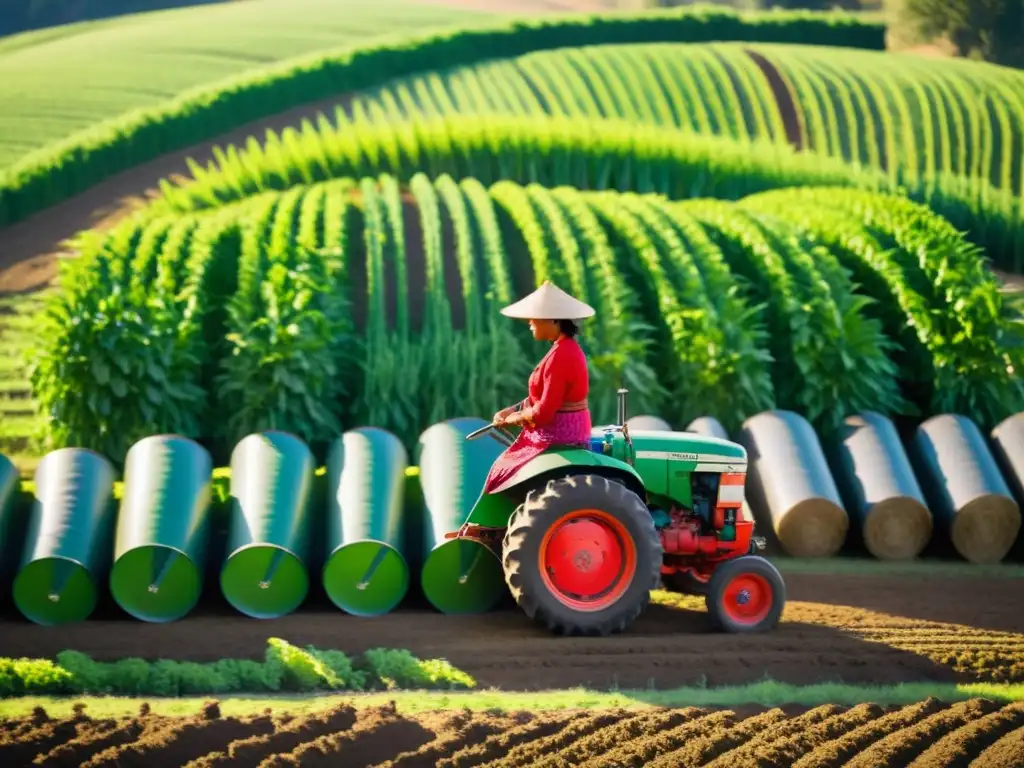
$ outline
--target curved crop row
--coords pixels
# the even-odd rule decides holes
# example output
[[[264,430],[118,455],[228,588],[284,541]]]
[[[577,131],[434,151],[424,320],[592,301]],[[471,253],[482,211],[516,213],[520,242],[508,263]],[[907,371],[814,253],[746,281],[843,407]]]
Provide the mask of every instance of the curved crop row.
[[[666,41],[753,40],[789,43],[812,38],[822,44],[885,50],[885,24],[851,15],[798,11],[761,14],[739,13],[728,9],[709,7],[592,15],[546,16],[528,20],[517,19],[490,26],[432,32],[413,39],[390,40],[354,50],[347,48],[289,60],[194,89],[154,107],[132,111],[23,157],[21,161],[0,175],[0,227],[20,221],[117,173],[172,151],[205,141],[246,124],[301,105],[376,86],[388,80],[430,70],[467,65],[486,59],[511,57],[537,50],[593,44]]]
[[[517,183],[660,194],[675,200],[706,196],[734,200],[753,193],[792,186],[842,186],[882,192],[904,193],[938,213],[990,255],[997,265],[1010,270],[1024,269],[1024,208],[1020,198],[980,181],[942,173],[908,188],[896,186],[882,171],[849,166],[842,161],[768,142],[745,143],[712,136],[700,136],[611,120],[580,121],[564,118],[485,116],[459,122],[437,118],[398,123],[375,122],[360,113],[350,119],[339,111],[336,126],[321,117],[316,127],[304,121],[301,130],[287,129],[279,136],[269,132],[263,145],[251,138],[243,150],[232,147],[215,153],[217,160],[204,168],[192,163],[193,178],[179,183],[161,182],[162,195],[141,214],[148,218],[215,207],[259,193],[343,177],[355,177],[387,173],[406,180],[416,173],[478,179],[487,185],[505,180]]]
[[[56,442],[93,447],[118,461],[138,436],[160,430],[231,444],[246,433],[273,427],[290,430],[313,444],[335,437],[339,424],[373,424],[392,430],[411,443],[424,423],[488,411],[519,398],[536,350],[519,325],[499,318],[497,308],[549,277],[598,307],[583,336],[595,377],[596,420],[614,417],[614,390],[623,382],[635,392],[636,407],[680,424],[709,412],[732,429],[749,415],[777,406],[795,409],[826,433],[851,412],[873,410],[888,414],[956,409],[986,427],[1024,408],[1020,324],[977,255],[937,215],[903,200],[843,189],[771,193],[736,204],[704,200],[671,203],[660,197],[498,183],[487,190],[478,182],[420,176],[404,189],[393,176],[338,181],[268,193],[175,222],[137,220],[95,240],[64,276],[66,289],[53,300],[33,380]],[[142,245],[168,231],[149,290],[129,290]],[[865,235],[833,254],[814,242],[818,209],[827,234],[834,219]],[[913,351],[931,377],[908,370],[903,357],[904,326],[918,329]],[[785,205],[793,194],[805,195],[814,205]],[[872,238],[886,249],[876,254],[867,244]]]
[[[518,116],[548,115],[580,120],[613,119],[741,140],[765,139],[886,171],[891,181],[917,185],[941,172],[976,178],[1019,195],[1024,189],[1024,72],[976,62],[932,60],[913,55],[802,45],[773,45],[753,43],[657,44],[565,48],[411,77],[387,85],[358,99],[354,107],[381,121],[483,114]],[[782,91],[773,91],[773,76],[781,79]]]

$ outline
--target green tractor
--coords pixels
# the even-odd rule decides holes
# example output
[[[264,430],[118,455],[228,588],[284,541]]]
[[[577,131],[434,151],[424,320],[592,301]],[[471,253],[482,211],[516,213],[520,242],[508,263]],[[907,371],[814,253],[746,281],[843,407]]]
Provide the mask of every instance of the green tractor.
[[[741,517],[748,455],[737,443],[690,433],[630,430],[626,424],[626,390],[619,390],[618,424],[593,429],[590,448],[553,447],[528,463],[491,494],[481,494],[464,525],[447,538],[475,540],[487,546],[499,558],[510,593],[524,612],[556,634],[606,635],[626,630],[648,605],[650,592],[662,582],[672,590],[704,595],[712,624],[727,632],[756,632],[776,627],[785,604],[785,585],[775,566],[755,553],[764,548],[764,539],[753,536],[754,523]],[[511,444],[514,436],[506,429],[488,425],[466,436],[471,440],[492,432],[501,443]]]

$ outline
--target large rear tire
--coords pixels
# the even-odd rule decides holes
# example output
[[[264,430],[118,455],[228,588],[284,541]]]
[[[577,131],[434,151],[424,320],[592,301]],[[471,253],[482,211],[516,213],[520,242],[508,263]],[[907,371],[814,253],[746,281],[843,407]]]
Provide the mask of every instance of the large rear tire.
[[[649,511],[640,497],[622,484],[597,475],[577,475],[549,481],[542,490],[532,491],[511,518],[503,544],[503,560],[506,582],[516,602],[527,615],[556,634],[601,636],[624,631],[648,605],[651,590],[658,586],[662,559],[661,543]]]
[[[747,633],[768,631],[775,628],[780,620],[786,600],[785,584],[778,570],[765,558],[748,555],[727,561],[717,567],[709,583],[705,597],[708,613],[712,623],[717,628],[732,633]]]

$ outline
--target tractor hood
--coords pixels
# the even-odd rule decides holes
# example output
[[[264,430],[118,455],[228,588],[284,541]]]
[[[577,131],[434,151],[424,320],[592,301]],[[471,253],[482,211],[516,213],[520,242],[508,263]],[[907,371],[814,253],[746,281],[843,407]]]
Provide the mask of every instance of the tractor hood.
[[[660,460],[682,465],[680,469],[698,472],[745,472],[747,465],[747,452],[743,446],[727,440],[692,433],[649,430],[630,430],[629,434],[632,440],[637,464],[643,461]]]

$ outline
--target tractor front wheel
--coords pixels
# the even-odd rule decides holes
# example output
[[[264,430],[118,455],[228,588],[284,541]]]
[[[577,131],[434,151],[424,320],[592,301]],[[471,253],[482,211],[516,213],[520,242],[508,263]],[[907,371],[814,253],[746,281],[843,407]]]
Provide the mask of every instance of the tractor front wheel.
[[[759,556],[748,555],[727,561],[716,568],[705,593],[706,606],[712,623],[717,627],[731,633],[761,632],[775,628],[779,621],[785,605],[786,595],[785,585],[780,573],[769,561]]]
[[[549,481],[543,490],[531,492],[510,520],[503,547],[503,562],[506,580],[513,597],[524,612],[556,634],[602,636],[626,630],[648,604],[650,591],[658,586],[662,554],[661,544],[651,516],[642,499],[622,484],[597,475],[577,475]]]

